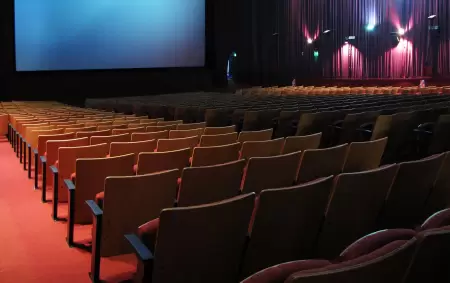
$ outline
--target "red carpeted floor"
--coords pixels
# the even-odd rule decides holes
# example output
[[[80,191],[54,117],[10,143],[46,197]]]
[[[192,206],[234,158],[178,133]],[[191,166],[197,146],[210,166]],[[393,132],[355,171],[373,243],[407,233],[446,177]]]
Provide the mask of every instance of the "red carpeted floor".
[[[30,282],[49,283],[55,282],[76,283],[90,282],[88,274],[90,267],[90,253],[76,248],[69,248],[65,242],[66,228],[66,222],[54,222],[51,217],[51,202],[45,204],[41,203],[40,198],[41,191],[33,190],[33,179],[27,179],[27,175],[7,140],[0,137],[0,283],[26,283]],[[121,282],[132,277],[135,267],[135,258],[133,254],[112,258],[102,259],[101,270],[101,278],[107,282]],[[91,238],[89,226],[75,227],[75,240],[87,240]],[[60,216],[67,215],[64,206],[60,206]]]

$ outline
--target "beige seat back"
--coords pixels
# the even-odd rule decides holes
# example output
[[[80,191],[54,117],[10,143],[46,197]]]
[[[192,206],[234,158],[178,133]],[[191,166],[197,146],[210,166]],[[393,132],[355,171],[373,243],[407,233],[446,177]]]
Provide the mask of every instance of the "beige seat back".
[[[157,151],[160,152],[171,151],[188,148],[192,149],[197,146],[199,142],[199,138],[196,136],[192,137],[175,139],[159,139],[158,142]]]
[[[175,125],[159,126],[150,126],[146,127],[146,131],[149,132],[154,132],[167,131],[176,130],[177,126],[176,123]]]
[[[125,129],[127,128],[127,124],[119,124],[117,125],[100,125],[97,127],[98,131],[108,130],[119,129]]]
[[[107,129],[109,130],[93,131],[85,131],[87,132],[80,131],[76,133],[76,137],[78,138],[87,137],[89,138],[93,136],[107,136],[111,135],[111,130]]]
[[[65,133],[69,133],[73,132],[77,133],[78,132],[82,132],[97,131],[97,126],[90,126],[88,127],[71,127],[65,128]]]
[[[169,131],[167,130],[164,131],[156,132],[136,133],[132,133],[131,140],[132,141],[138,141],[151,140],[168,139],[169,137]]]
[[[74,204],[74,220],[76,224],[87,224],[92,223],[93,218],[88,206],[86,205],[85,201],[88,200],[95,199],[96,195],[104,190],[105,182],[105,178],[112,176],[133,176],[134,155],[130,154],[121,156],[105,158],[79,157],[76,160],[76,194]],[[99,147],[98,146],[89,146],[92,147]],[[60,154],[63,149],[60,149]]]
[[[157,126],[170,126],[182,124],[184,122],[181,120],[178,120],[174,121],[159,121],[157,124]]]
[[[139,127],[135,128],[119,129],[113,129],[112,132],[113,135],[127,134],[138,133],[144,133],[145,131],[145,127]]]
[[[355,172],[359,172],[374,169],[379,167],[387,142],[387,137],[382,139],[365,142],[354,142],[349,145],[348,155],[344,167],[343,172],[346,173]]]
[[[156,140],[148,140],[150,141],[130,142],[112,142],[110,145],[110,156],[112,157],[124,155],[129,154],[134,154],[134,164],[137,164],[138,160],[139,153],[150,152],[154,152],[156,148],[157,144]]]
[[[183,138],[191,137],[195,136],[199,138],[203,133],[204,129],[202,128],[198,128],[200,129],[182,130],[171,130],[169,133],[169,137],[170,139]]]
[[[385,199],[395,178],[398,168],[396,164],[377,169],[363,172],[342,174],[337,177],[326,213],[325,220],[318,241],[318,251],[320,258],[324,258],[329,259],[334,258],[349,245],[358,239],[372,232],[377,230],[377,221],[383,207]]]
[[[8,134],[8,128],[9,118],[8,114],[0,114],[0,135],[4,136],[4,135]]]
[[[251,141],[243,142],[241,152],[240,158],[244,159],[248,159],[254,157],[264,157],[275,156],[281,154],[282,149],[284,142],[284,138],[279,138],[279,139],[264,141]]]
[[[254,215],[254,221],[251,232],[251,238],[245,256],[243,268],[243,275],[248,276],[265,268],[281,263],[292,261],[301,258],[313,258],[315,250],[315,246],[317,235],[319,234],[324,216],[333,185],[333,176],[331,176],[308,183],[291,187],[263,190],[257,200],[257,209]]]
[[[239,142],[252,141],[266,141],[272,139],[273,129],[266,129],[268,130],[256,131],[244,131],[240,132],[238,139]]]
[[[314,134],[305,136],[292,136],[286,137],[285,144],[284,144],[282,153],[285,154],[293,152],[302,151],[304,151],[310,149],[319,149],[322,133],[316,133],[318,134]]]
[[[204,129],[206,126],[206,122],[199,122],[201,123],[196,123],[182,124],[178,124],[177,126],[177,130],[187,130],[200,129]],[[203,131],[202,132],[203,134]]]
[[[191,165],[192,167],[207,166],[216,165],[231,162],[239,159],[239,151],[241,147],[241,143],[235,143],[233,144],[220,146],[202,147],[195,147],[193,153]]]
[[[324,149],[306,150],[303,154],[298,175],[297,182],[299,184],[311,181],[320,178],[332,175],[337,175],[341,173],[346,159],[348,148],[348,144],[338,146]]]
[[[126,133],[126,134],[117,135],[105,136],[92,136],[90,139],[91,146],[92,145],[101,144],[106,143],[108,146],[109,147],[112,141],[113,142],[128,142],[132,139],[131,138],[130,134]]]
[[[109,148],[107,144],[100,144],[98,145],[85,146],[71,147],[60,147],[58,151],[58,167],[59,171],[58,178],[58,193],[60,202],[66,202],[68,199],[68,192],[65,186],[64,181],[66,179],[72,179],[72,174],[76,173],[76,165],[77,159],[82,158],[100,158],[105,157],[108,153]],[[94,174],[99,168],[92,169]],[[88,198],[83,200],[91,199],[93,198]]]
[[[245,165],[245,161],[240,160],[224,164],[210,166],[186,168],[183,170],[178,198],[178,206],[192,206],[224,200],[238,195]]]
[[[254,205],[254,194],[248,194],[217,203],[185,208],[164,209],[161,213],[158,233],[155,250],[155,256],[152,278],[152,283],[160,283],[164,282],[179,283],[186,282],[186,278],[191,278],[196,282],[207,282],[222,283],[235,282],[239,272],[239,265],[247,238],[247,229]],[[195,261],[191,258],[195,253]],[[195,269],[195,279],[192,276]]]
[[[245,193],[250,192],[254,192],[258,194],[265,189],[271,189],[292,186],[295,182],[297,172],[301,157],[301,152],[298,152],[289,154],[270,157],[254,157],[249,159],[241,190]]]
[[[138,159],[138,164],[136,172],[138,175],[154,173],[164,171],[166,170],[179,169],[180,175],[184,168],[189,166],[189,161],[191,149],[187,148],[188,149],[183,149],[174,151],[162,152],[144,153],[140,153]]]
[[[406,228],[414,227],[418,224],[423,221],[423,215],[425,211],[425,204],[432,190],[445,157],[445,154],[436,155],[420,160],[400,163],[398,173],[387,198],[381,219],[382,225],[387,228],[397,227]]]
[[[237,134],[238,133],[235,132],[231,133],[220,134],[208,135],[202,135],[200,141],[200,146],[205,147],[226,145],[236,143],[237,139]]]
[[[231,125],[233,126],[219,127],[206,127],[204,131],[204,135],[214,135],[227,134],[236,132],[236,128],[235,125]]]
[[[124,234],[134,233],[140,225],[150,220],[158,218],[162,209],[173,207],[174,196],[177,188],[177,180],[180,174],[177,169],[145,175],[133,176],[115,176],[106,178],[105,183],[103,205],[103,220],[101,246],[101,255],[105,257],[126,254],[132,252],[129,245],[124,238]]]

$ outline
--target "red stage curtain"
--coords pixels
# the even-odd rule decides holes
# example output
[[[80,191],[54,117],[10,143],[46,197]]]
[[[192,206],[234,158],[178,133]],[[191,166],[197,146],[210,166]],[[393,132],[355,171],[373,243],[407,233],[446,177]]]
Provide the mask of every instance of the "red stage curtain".
[[[252,0],[246,15],[250,16],[245,29],[249,36],[241,36],[243,50],[253,59],[246,61],[246,71],[257,75],[252,78],[264,84],[273,84],[273,77],[279,78],[278,82],[286,84],[294,78],[301,80],[315,77],[338,78],[408,78],[424,76],[424,66],[433,66],[434,72],[442,76],[450,76],[450,23],[447,19],[450,14],[450,0],[445,0]],[[429,25],[440,25],[440,39],[435,32],[429,32]],[[395,33],[400,27],[406,30],[398,43]],[[372,32],[366,31],[367,24],[374,24],[376,29]],[[438,16],[432,21],[428,20],[428,16],[434,14]],[[356,36],[356,38],[345,43],[347,36]],[[331,29],[330,33],[322,34],[325,29]],[[318,58],[313,56],[315,50],[319,52]],[[312,44],[308,44],[308,39],[314,40]]]

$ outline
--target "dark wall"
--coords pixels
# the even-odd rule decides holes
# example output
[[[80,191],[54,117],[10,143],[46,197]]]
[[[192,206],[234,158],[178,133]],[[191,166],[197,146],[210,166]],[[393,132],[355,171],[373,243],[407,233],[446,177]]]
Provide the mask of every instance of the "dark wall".
[[[237,24],[228,24],[229,19],[232,15],[236,0],[206,0],[206,64],[204,68],[141,69],[129,70],[76,71],[62,72],[15,72],[14,31],[14,0],[5,0],[0,2],[0,100],[55,100],[75,104],[81,104],[86,97],[96,97],[129,96],[214,89],[226,85],[226,59],[233,46],[233,34]]]

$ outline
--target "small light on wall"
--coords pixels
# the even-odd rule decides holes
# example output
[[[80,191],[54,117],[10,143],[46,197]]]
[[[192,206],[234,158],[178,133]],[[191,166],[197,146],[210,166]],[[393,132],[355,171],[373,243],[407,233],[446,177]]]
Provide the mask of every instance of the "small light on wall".
[[[310,38],[308,38],[307,41],[308,44],[312,44],[313,40]]]

